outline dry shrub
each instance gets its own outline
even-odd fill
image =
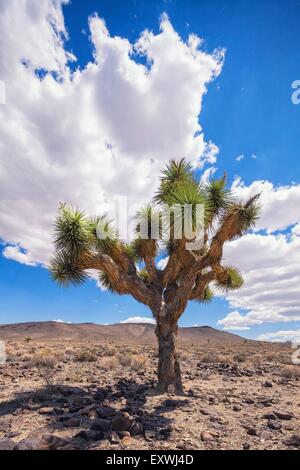
[[[232,354],[226,353],[227,354],[223,354],[222,358],[222,362],[228,364],[232,364],[234,361]]]
[[[97,361],[97,357],[94,353],[89,350],[83,349],[82,349],[78,351],[75,351],[74,357],[74,361],[79,362],[93,362]]]
[[[132,370],[137,371],[143,370],[148,367],[148,360],[145,356],[139,355],[141,356],[136,355],[132,355],[132,358],[130,366]]]
[[[268,352],[264,354],[264,359],[267,361],[271,362],[275,362],[277,360],[278,356],[279,355],[275,352]]]
[[[132,358],[132,355],[127,353],[122,354],[118,355],[118,360],[121,366],[128,367],[130,366]]]
[[[280,372],[281,376],[285,378],[300,378],[300,365],[288,365],[284,367],[283,367]]]
[[[40,352],[35,354],[31,357],[30,364],[28,365],[39,367],[43,367],[52,369],[56,367],[58,362],[59,362],[60,358],[59,354],[51,351],[52,350],[44,350]]]
[[[116,352],[116,348],[115,347],[111,347],[109,346],[105,349],[104,354],[106,356],[115,356],[117,351]]]
[[[80,369],[79,371],[77,367],[76,369],[70,369],[68,372],[67,377],[67,381],[70,382],[76,383],[81,383],[83,382],[83,378]]]
[[[145,356],[129,353],[125,354],[121,354],[118,356],[118,360],[121,366],[131,368],[132,370],[139,371],[146,368],[148,365],[148,360]]]
[[[27,362],[28,367],[38,367],[40,371],[42,379],[45,383],[46,389],[48,394],[51,394],[53,390],[54,380],[57,373],[57,365],[60,359],[60,355],[50,350],[44,350],[32,356],[28,363]]]
[[[236,362],[240,363],[245,362],[247,358],[247,354],[245,353],[239,352],[233,356],[233,360]]]
[[[210,351],[208,352],[202,356],[201,355],[200,361],[204,363],[218,363],[223,362],[223,360],[222,356],[220,356],[215,352]]]
[[[114,356],[110,356],[112,357],[103,357],[100,363],[100,368],[104,369],[105,370],[115,369],[118,367],[119,363],[116,357]]]
[[[31,361],[32,357],[30,354],[24,354],[22,357],[22,361],[28,364]]]

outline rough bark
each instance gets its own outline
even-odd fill
[[[156,333],[158,341],[159,352],[158,371],[158,382],[156,392],[162,394],[171,391],[175,391],[176,394],[183,394],[180,365],[176,350],[177,334],[178,327],[176,322],[167,319],[163,319],[158,322],[156,329]]]

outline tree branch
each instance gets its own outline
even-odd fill
[[[107,255],[103,254],[103,255],[96,254],[78,263],[77,267],[81,270],[95,269],[96,270],[105,272],[117,293],[122,294],[130,294],[138,301],[151,307],[153,304],[155,296],[152,289],[151,289],[138,277],[136,273],[131,273],[125,272],[121,269],[119,267],[113,259]]]

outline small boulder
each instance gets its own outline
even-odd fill
[[[34,450],[38,447],[39,441],[38,439],[32,437],[28,437],[21,440],[15,445],[14,450]]]
[[[273,413],[267,413],[263,415],[262,418],[265,419],[272,420],[276,420],[277,418],[277,416]]]
[[[106,394],[103,390],[99,389],[98,389],[93,396],[94,400],[98,401],[102,401],[106,398]]]
[[[111,431],[109,434],[109,440],[111,444],[118,444],[120,443],[120,439],[118,435],[115,431]]]
[[[201,440],[204,442],[210,442],[215,440],[215,438],[213,434],[210,432],[205,430],[201,432]]]
[[[294,417],[293,413],[280,411],[274,411],[274,413],[278,419],[283,420],[290,420],[294,418]]]
[[[43,407],[39,409],[38,413],[41,415],[52,415],[54,412],[54,408],[52,407]]]
[[[154,430],[148,429],[144,431],[144,436],[147,442],[151,441],[156,438],[156,434]]]
[[[268,423],[268,427],[273,430],[280,430],[282,428],[282,424],[280,422],[273,420],[269,420]]]
[[[262,385],[263,387],[268,388],[272,388],[273,386],[272,382],[268,381],[265,381]]]
[[[293,435],[285,441],[285,444],[289,446],[298,447],[300,448],[300,435]]]
[[[110,425],[109,421],[99,418],[101,419],[96,419],[92,422],[91,427],[92,430],[97,431],[108,431],[110,427]]]
[[[247,430],[247,434],[251,436],[257,436],[257,429],[253,427],[249,427]]]
[[[116,415],[116,410],[113,408],[109,406],[103,406],[101,407],[97,407],[96,410],[97,415],[101,418],[106,418],[111,417]]]
[[[37,447],[37,450],[75,450],[77,447],[73,445],[72,444],[70,440],[65,438],[62,438],[53,434],[44,434],[41,439]]]
[[[122,439],[126,437],[130,437],[130,432],[128,431],[118,431],[117,433],[120,438]]]
[[[76,427],[80,426],[81,422],[81,419],[76,417],[71,417],[68,419],[63,421],[64,428],[65,427],[69,427],[67,428]]]
[[[15,446],[15,445],[14,441],[8,438],[0,438],[0,450],[13,450]]]
[[[241,411],[242,407],[239,405],[235,404],[234,406],[233,404],[233,411],[237,412]]]
[[[143,434],[143,425],[141,423],[137,422],[133,422],[130,427],[129,431],[132,436],[134,436],[138,435]]]
[[[128,431],[130,428],[132,424],[132,420],[128,414],[129,413],[124,413],[117,416],[112,420],[112,430],[117,431]]]
[[[93,404],[94,400],[91,397],[87,396],[77,396],[79,397],[75,397],[72,401],[73,401],[73,405],[78,406],[82,406],[82,407]]]
[[[97,441],[105,439],[106,433],[102,431],[86,430],[81,430],[75,437],[81,438],[88,441]]]

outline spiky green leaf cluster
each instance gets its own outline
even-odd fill
[[[138,276],[143,282],[148,283],[150,279],[149,276],[149,274],[145,268],[142,269],[138,271]]]
[[[233,266],[229,266],[224,268],[225,272],[224,280],[217,280],[215,283],[216,287],[220,290],[226,292],[229,290],[233,290],[241,288],[243,284],[243,278],[239,270]]]
[[[112,255],[115,249],[117,249],[118,241],[116,232],[112,226],[111,222],[106,215],[99,217],[94,217],[89,220],[89,230],[91,234],[91,239],[93,247],[95,250],[105,254]]]
[[[102,270],[99,274],[99,280],[104,289],[105,289],[111,292],[115,292],[116,291],[115,287],[110,280],[108,275],[106,272],[102,272]]]
[[[181,211],[178,211],[177,218],[174,218],[174,225],[176,228],[176,224],[181,224],[184,216],[184,209],[191,210],[192,229],[195,231],[200,220],[205,227],[211,218],[211,209],[205,196],[205,194],[201,187],[194,182],[182,183],[176,186],[166,197],[166,204],[170,207],[181,207]],[[202,209],[203,211],[204,220],[201,219]]]
[[[237,209],[239,220],[239,231],[240,231],[239,235],[241,236],[245,234],[250,230],[254,228],[258,220],[260,215],[261,209],[260,205],[257,203],[258,195],[249,200],[246,204],[238,204]]]
[[[79,269],[75,267],[73,260],[70,260],[69,254],[63,250],[61,250],[56,253],[56,255],[50,259],[49,269],[53,279],[58,282],[59,285],[63,286],[67,286],[72,284],[76,286],[86,281],[87,276],[84,272]]]
[[[213,292],[209,286],[206,286],[203,292],[202,296],[201,296],[196,299],[195,300],[200,303],[208,303],[212,301],[213,299]]]
[[[177,185],[182,184],[188,184],[194,182],[193,172],[191,164],[183,158],[179,161],[171,160],[170,162],[162,172],[162,175],[160,179],[160,185],[158,190],[153,200],[158,203],[167,203],[166,199],[170,192],[174,191]]]
[[[65,206],[61,206],[54,228],[54,243],[58,251],[63,250],[66,256],[71,260],[76,260],[85,255],[89,250],[91,238],[90,235],[89,224],[84,212]]]
[[[210,208],[210,212],[211,218],[210,222],[212,222],[214,217],[222,215],[229,207],[232,201],[232,196],[230,190],[226,188],[227,179],[225,174],[222,178],[212,180],[204,186],[204,191],[207,203]]]

